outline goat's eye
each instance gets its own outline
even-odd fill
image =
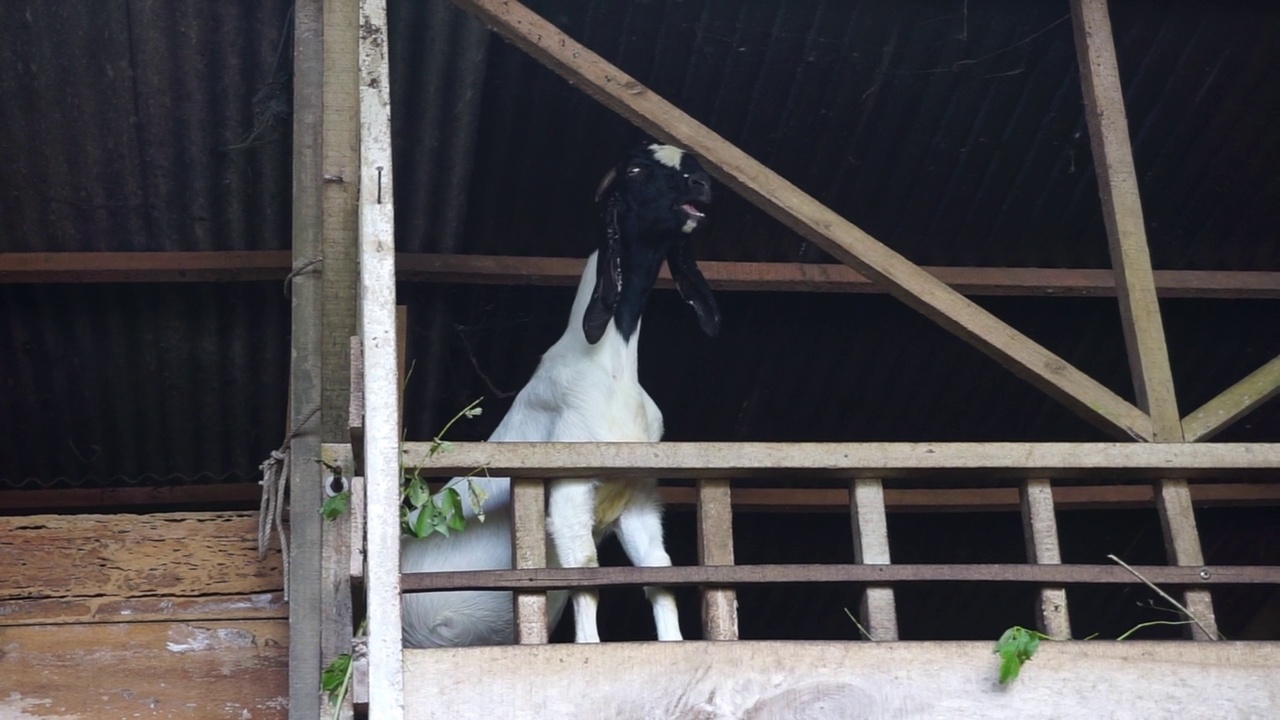
[[[639,174],[643,171],[643,167],[639,166],[629,166],[625,173],[629,176],[635,176]]]

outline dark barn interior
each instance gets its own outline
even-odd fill
[[[913,262],[936,268],[1110,269],[1068,6],[1059,0],[637,1],[528,0],[529,7]],[[21,59],[0,69],[0,260],[8,254],[289,250],[291,226],[290,3],[28,2],[7,6],[0,43]],[[291,302],[282,292],[285,266],[206,279],[115,276],[110,282],[0,271],[0,509],[4,514],[166,511],[201,508],[257,508],[258,467],[287,432]],[[1162,288],[1162,307],[1179,406],[1185,415],[1280,353],[1280,138],[1273,119],[1280,114],[1280,4],[1255,0],[1210,3],[1133,0],[1113,3],[1112,18],[1151,255],[1155,270],[1216,272],[1216,290]],[[665,414],[667,441],[1106,441],[1110,436],[889,295],[862,286],[843,292],[720,289],[723,332],[709,340],[670,290],[656,291],[645,316],[641,360],[643,383]],[[591,191],[612,160],[643,137],[638,130],[449,4],[435,0],[390,2],[397,251],[402,253],[581,259],[590,251]],[[524,278],[516,271],[479,283],[422,273],[401,279],[397,298],[409,311],[406,437],[427,440],[470,401],[483,396],[484,416],[451,429],[451,440],[484,439],[564,325],[575,278]],[[1114,294],[999,283],[971,295],[990,311],[1131,402],[1135,395]],[[1015,500],[936,506],[890,503],[889,534],[895,563],[1016,563],[1028,560]],[[1035,625],[1034,587],[1009,583],[918,583],[897,589],[902,639],[993,639],[1012,624]],[[848,505],[794,502],[740,512],[734,526],[738,564],[851,562]],[[833,584],[740,588],[742,638],[855,639],[859,586]],[[1147,501],[1083,501],[1059,513],[1064,562],[1104,563],[1111,552],[1136,565],[1166,563],[1160,520]],[[1196,510],[1207,563],[1280,566],[1280,494],[1261,483],[1247,495],[1208,495]],[[718,186],[703,261],[827,264],[831,257],[729,190]],[[1158,596],[1140,586],[1070,586],[1075,636],[1116,637],[1139,623],[1171,617]],[[1214,587],[1219,626],[1227,638],[1280,640],[1280,594],[1267,585]],[[645,639],[652,631],[648,605],[637,590],[605,590],[600,629],[605,640]],[[1269,402],[1213,440],[1280,443],[1280,403]],[[676,565],[697,563],[693,512],[676,502],[668,511],[668,545]],[[697,637],[697,591],[679,591],[686,635]],[[1157,625],[1140,636],[1175,639],[1184,629]],[[626,562],[615,542],[601,554],[604,565]]]

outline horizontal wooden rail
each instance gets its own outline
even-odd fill
[[[241,281],[283,280],[292,267],[289,251],[193,251],[189,252],[126,252],[0,253],[0,283],[236,282]],[[397,277],[402,280],[465,284],[572,286],[577,284],[585,261],[579,258],[409,253],[397,253]],[[972,267],[929,266],[925,270],[960,293],[977,296],[1032,296],[1115,297],[1116,289],[1113,272],[1104,269]],[[698,264],[714,288],[721,291],[776,291],[842,293],[885,293],[857,271],[843,264],[705,261]],[[1167,270],[1155,272],[1157,292],[1163,298],[1280,299],[1280,272]],[[657,287],[673,288],[669,274],[664,268]]]
[[[942,475],[1020,480],[1030,477],[1061,478],[1106,478],[1109,482],[1138,479],[1255,477],[1268,481],[1280,481],[1280,443],[1195,444],[1191,443],[1136,444],[1132,443],[724,443],[454,443],[449,451],[431,456],[429,443],[407,442],[401,445],[402,466],[422,469],[430,475],[456,476],[484,467],[493,475],[541,478],[606,476],[617,478],[759,478],[792,474],[810,479],[899,478]]]
[[[261,486],[248,483],[151,487],[84,488],[12,491],[0,496],[0,516],[45,513],[68,514],[130,508],[153,512],[156,508],[255,509],[261,500]],[[1018,511],[1019,493],[1013,486],[990,488],[887,489],[884,500],[888,512],[983,511]],[[734,487],[731,505],[738,511],[849,511],[848,488],[768,488]],[[1150,506],[1155,499],[1151,485],[1078,485],[1053,488],[1058,510]],[[1190,486],[1193,502],[1198,506],[1280,505],[1280,483],[1195,483]],[[671,509],[694,506],[697,488],[667,486],[659,488],[665,505]]]
[[[785,583],[818,583],[837,582],[879,584],[906,582],[1003,582],[1051,584],[1132,584],[1141,582],[1125,569],[1114,565],[956,564],[875,565],[857,564],[779,564],[771,565],[563,568],[412,573],[402,575],[403,592],[443,591],[464,589],[525,591],[610,586],[664,585],[669,586],[711,585],[722,586]],[[1204,567],[1140,566],[1133,568],[1155,584],[1188,586],[1280,584],[1280,566],[1208,566]]]

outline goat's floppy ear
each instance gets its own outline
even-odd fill
[[[708,283],[696,264],[691,243],[686,239],[681,239],[672,246],[667,255],[667,263],[681,297],[694,308],[702,330],[709,336],[715,336],[718,332],[721,320],[719,309]]]
[[[598,251],[595,286],[583,316],[583,330],[588,343],[594,345],[600,340],[614,315],[622,288],[621,247],[620,230],[618,224],[619,200],[615,197],[610,199],[604,210],[605,240]]]

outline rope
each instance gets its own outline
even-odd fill
[[[316,257],[304,261],[294,266],[289,274],[285,277],[283,291],[286,298],[290,297],[291,283],[293,279],[302,274],[311,267],[323,262],[323,257]]]
[[[264,559],[269,549],[271,532],[274,528],[281,550],[284,592],[284,599],[288,601],[289,585],[289,555],[288,541],[283,524],[283,509],[285,505],[285,493],[291,471],[289,450],[292,440],[299,436],[304,428],[321,410],[317,403],[293,428],[286,436],[280,448],[271,452],[270,457],[260,465],[263,477],[260,483],[263,487],[259,515],[258,538],[258,555],[260,560]]]

